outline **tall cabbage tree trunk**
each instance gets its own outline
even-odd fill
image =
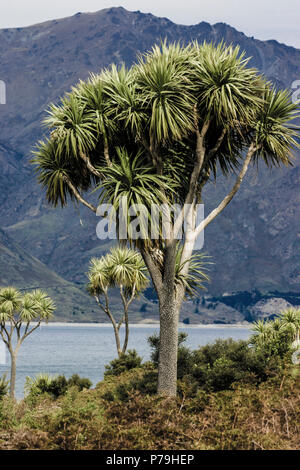
[[[166,292],[162,292],[160,295],[159,307],[160,321],[160,338],[159,355],[158,378],[158,394],[173,397],[176,397],[177,383],[177,368],[178,346],[178,309],[176,308],[176,304],[174,294]]]
[[[10,382],[10,396],[13,400],[15,397],[15,390],[16,374],[17,356],[17,352],[15,352],[11,350],[10,352],[11,360]]]
[[[170,397],[176,397],[177,387],[177,368],[178,346],[178,310],[176,301],[175,282],[175,269],[176,249],[177,245],[176,240],[171,240],[166,246],[164,254],[164,263],[160,286],[156,285],[159,301],[160,329],[159,355],[158,374],[158,394]]]

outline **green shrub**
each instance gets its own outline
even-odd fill
[[[214,343],[202,347],[192,353],[194,367],[192,373],[192,375],[197,382],[199,386],[205,390],[216,391],[229,389],[233,383],[239,381],[257,383],[263,382],[270,376],[278,371],[281,363],[280,361],[250,347],[247,341],[235,341],[231,339],[225,340],[218,340]]]
[[[272,356],[258,348],[253,347],[246,341],[234,341],[233,339],[219,340],[193,351],[183,345],[187,337],[186,333],[179,333],[178,338],[178,387],[180,396],[195,397],[200,390],[215,392],[230,389],[235,382],[258,384],[277,374],[282,366],[282,359],[277,356]],[[118,376],[124,372],[142,367],[143,373],[133,375],[127,382],[117,383],[114,387],[114,392],[107,390],[105,398],[110,401],[117,400],[126,401],[131,393],[138,391],[143,394],[154,395],[157,389],[157,375],[159,338],[156,334],[148,338],[148,342],[152,350],[151,355],[151,362],[141,365],[141,359],[135,351],[131,351],[110,363],[106,368],[105,377]]]
[[[180,397],[175,400],[142,393],[135,389],[142,383],[150,383],[144,378],[157,372],[152,364],[148,363],[140,367],[125,372],[118,376],[111,375],[97,385],[95,389],[79,391],[77,387],[71,387],[65,394],[54,401],[49,395],[40,396],[36,403],[24,401],[17,403],[7,397],[0,402],[0,449],[89,450],[165,450],[252,450],[256,449],[275,450],[295,450],[300,448],[299,438],[300,376],[298,367],[293,375],[288,367],[281,376],[277,376],[257,385],[253,383],[235,383],[229,389],[216,392],[206,391],[200,388],[192,375],[186,375],[179,382]],[[217,363],[215,367],[223,366],[227,368],[228,364],[214,358]],[[105,398],[106,392],[111,394],[110,401]]]
[[[183,378],[187,374],[191,373],[193,365],[192,357],[191,353],[189,349],[182,345],[186,340],[188,335],[182,332],[178,334],[178,354],[177,371],[177,375],[179,379]],[[158,367],[159,349],[159,338],[156,333],[148,338],[148,342],[152,351],[151,354],[151,360],[156,369]]]
[[[292,353],[291,348],[291,344],[293,340],[293,336],[291,332],[287,329],[283,329],[270,335],[265,337],[262,342],[260,335],[255,334],[250,337],[250,343],[254,346],[256,350],[271,358],[277,357],[281,359],[290,359]],[[269,323],[271,326],[273,322],[270,321]]]
[[[0,378],[0,400],[1,402],[2,398],[8,394],[9,386],[9,381],[6,380],[6,374],[5,374],[1,377]]]
[[[84,378],[80,377],[78,374],[74,374],[69,378],[67,388],[75,387],[80,391],[84,390],[85,389],[90,389],[92,385],[92,383],[88,378]]]
[[[5,430],[5,431],[13,428],[17,423],[18,422],[17,417],[17,410],[18,406],[16,402],[8,396],[4,396],[0,401],[0,430]]]
[[[112,375],[117,376],[124,372],[128,371],[132,369],[140,367],[142,362],[142,358],[138,354],[136,350],[128,350],[128,352],[113,360],[107,365],[105,367],[106,370],[103,377],[107,377]]]
[[[62,375],[52,377],[47,374],[40,374],[34,378],[27,377],[25,385],[25,392],[28,400],[45,394],[50,395],[54,400],[66,394],[67,390],[73,387],[75,387],[80,391],[84,389],[89,389],[92,384],[90,380],[86,378],[82,378],[77,374],[72,375],[69,379]]]
[[[276,374],[280,369],[282,362],[281,357],[275,354],[270,355],[269,352],[252,346],[246,341],[235,341],[232,339],[222,340],[220,339],[211,344],[201,347],[193,351],[183,345],[187,335],[181,332],[178,336],[178,366],[177,370],[178,378],[179,394],[192,397],[196,395],[199,389],[210,391],[228,390],[236,382],[240,382],[257,384]],[[152,351],[151,358],[153,364],[157,369],[158,363],[158,358],[159,338],[156,334],[147,339]],[[141,383],[139,383],[137,390],[144,391]]]

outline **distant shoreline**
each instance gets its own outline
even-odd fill
[[[97,328],[95,327],[106,328],[112,328],[112,325],[109,323],[82,323],[60,322],[49,322],[48,324],[44,323],[40,324],[42,328],[53,327],[90,327]],[[179,323],[179,328],[208,328],[212,329],[212,328],[216,329],[239,328],[251,328],[252,325],[250,323],[244,324],[240,323],[232,324],[189,324]],[[130,328],[159,328],[159,322],[156,323],[134,323],[130,324]]]

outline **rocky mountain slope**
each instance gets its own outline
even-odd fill
[[[137,53],[147,50],[160,39],[187,42],[193,40],[238,43],[254,65],[278,86],[289,88],[293,81],[300,78],[300,51],[274,41],[258,41],[222,23],[211,25],[203,22],[193,26],[176,25],[167,19],[137,12],[129,12],[122,8],[111,8],[91,14],[81,14],[24,28],[0,30],[0,79],[5,81],[7,86],[7,105],[0,105],[0,225],[11,238],[21,245],[26,252],[42,261],[46,266],[71,282],[84,283],[89,257],[101,254],[109,245],[98,240],[95,233],[97,218],[83,209],[78,210],[71,205],[65,210],[55,210],[48,207],[44,200],[44,196],[37,184],[29,161],[32,145],[44,134],[41,124],[48,102],[55,101],[74,84],[113,62],[131,64],[136,60]],[[226,210],[206,231],[204,250],[212,256],[211,283],[208,287],[208,294],[220,295],[226,292],[258,290],[265,291],[300,292],[300,248],[299,193],[300,166],[298,157],[294,168],[270,171],[263,168],[251,171],[237,199]],[[206,212],[224,195],[232,181],[221,180],[218,185],[208,184],[206,198]]]
[[[28,289],[37,288],[46,289],[49,294],[55,301],[56,307],[55,320],[88,321],[92,320],[99,321],[99,313],[92,299],[84,292],[52,271],[37,259],[29,255],[7,235],[4,231],[0,229],[0,286],[5,286],[12,285],[20,289],[25,293]],[[100,315],[100,320],[104,318]]]

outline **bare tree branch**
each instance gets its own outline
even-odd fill
[[[111,167],[112,165],[111,159],[110,158],[109,151],[108,140],[106,136],[104,136],[104,155],[107,166]],[[97,172],[99,175],[100,177],[100,174],[101,173]]]
[[[163,286],[162,278],[162,274],[159,267],[152,258],[151,256],[145,249],[141,249],[141,253],[145,263],[151,276],[153,283],[158,293],[159,292],[160,292]]]
[[[85,163],[89,171],[94,175],[98,177],[101,177],[101,175],[99,171],[97,170],[96,169],[92,164],[89,157],[84,153],[82,152],[80,152],[80,156]]]
[[[198,122],[197,109],[195,104],[194,111],[194,117],[195,131],[197,140],[196,143],[196,160],[194,166],[193,171],[190,178],[189,189],[187,196],[186,195],[184,206],[193,205],[195,202],[196,191],[199,177],[203,166],[205,155],[204,139],[210,125],[210,121],[205,121],[202,127],[201,132],[199,131]],[[184,215],[184,207],[183,207],[174,225],[174,238],[176,238],[183,223]]]
[[[92,211],[96,213],[97,212],[97,208],[85,200],[77,190],[69,178],[65,175],[64,174],[63,179],[69,187],[73,193],[76,199],[81,202],[81,203],[87,207]]]
[[[241,170],[238,176],[234,185],[231,190],[226,196],[220,204],[206,217],[198,226],[195,231],[196,237],[200,234],[201,231],[205,229],[207,225],[213,221],[226,207],[231,201],[239,189],[246,173],[248,169],[250,162],[253,156],[259,148],[253,142],[249,148],[247,155],[245,159]]]
[[[22,344],[25,339],[40,326],[41,322],[41,319],[40,319],[35,327],[34,327],[22,336],[22,338],[20,338],[20,344]]]

